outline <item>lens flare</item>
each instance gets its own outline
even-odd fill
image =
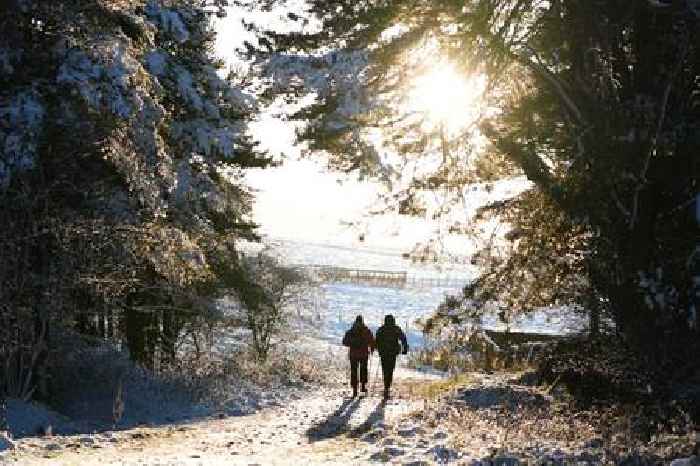
[[[418,77],[413,82],[408,97],[407,104],[410,110],[422,113],[426,116],[426,124],[435,127],[441,125],[448,131],[458,131],[472,123],[480,114],[481,100],[486,88],[486,76],[480,75],[465,77],[461,74],[451,65],[443,62],[435,66],[426,73]]]

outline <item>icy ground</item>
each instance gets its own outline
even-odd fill
[[[7,460],[9,464],[83,465],[90,464],[113,465],[139,465],[144,464],[177,465],[259,464],[263,465],[318,464],[367,464],[390,461],[400,464],[442,464],[489,454],[493,439],[482,441],[477,437],[477,447],[472,453],[450,447],[451,434],[434,422],[425,423],[420,421],[427,407],[427,400],[411,393],[422,384],[431,383],[436,378],[402,368],[397,373],[396,396],[385,404],[379,398],[380,384],[373,377],[368,396],[351,399],[346,387],[334,386],[259,412],[249,416],[216,418],[200,422],[157,428],[145,428],[91,435],[27,439],[17,442],[17,452]]]
[[[647,445],[625,443],[624,430],[601,433],[598,413],[581,411],[572,412],[562,400],[540,388],[521,385],[520,381],[504,374],[471,374],[469,379],[455,384],[401,368],[391,401],[385,404],[380,400],[378,384],[373,384],[367,397],[350,398],[346,387],[336,385],[305,394],[247,416],[215,416],[206,420],[163,427],[141,427],[124,431],[76,436],[29,438],[18,441],[14,452],[0,460],[0,464],[25,465],[235,465],[365,465],[383,463],[410,465],[452,464],[473,466],[535,464],[550,465],[645,464],[667,464],[683,450],[676,447],[693,439],[669,437],[654,439]],[[441,384],[443,389],[437,397],[426,389]]]
[[[397,370],[396,397],[384,404],[380,397],[380,381],[375,370],[378,360],[375,356],[370,377],[370,393],[366,396],[350,399],[347,387],[337,384],[294,398],[251,415],[235,417],[217,416],[203,421],[156,428],[143,427],[129,430],[88,435],[34,438],[23,439],[16,442],[16,450],[5,459],[9,464],[85,465],[90,464],[116,465],[166,464],[170,465],[261,464],[363,464],[385,454],[388,449],[395,455],[402,450],[401,456],[406,456],[409,444],[399,439],[387,440],[385,433],[402,419],[424,406],[422,400],[409,395],[411,384],[434,380],[438,377],[401,368]],[[421,450],[424,457],[429,452]]]

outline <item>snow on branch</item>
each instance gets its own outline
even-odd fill
[[[37,94],[32,91],[23,91],[12,96],[5,106],[0,106],[0,188],[5,188],[11,179],[13,172],[33,168],[40,134],[42,130],[45,114],[45,109]]]
[[[657,8],[666,8],[671,6],[672,4],[673,3],[661,0],[647,0],[649,5],[652,7]]]
[[[142,68],[138,61],[133,57],[124,43],[117,39],[103,41],[93,44],[90,53],[76,48],[69,51],[65,61],[60,67],[56,80],[58,84],[69,85],[79,93],[88,105],[99,111],[106,110],[119,117],[126,118],[142,109],[143,101],[137,90],[131,83],[133,78]]]
[[[182,43],[190,39],[190,34],[179,13],[168,8],[164,8],[154,1],[150,1],[146,8],[146,13],[160,28],[162,30],[171,35],[178,43]]]

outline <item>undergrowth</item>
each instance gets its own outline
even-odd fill
[[[265,361],[261,361],[253,350],[244,345],[225,352],[211,351],[179,358],[177,365],[161,365],[157,371],[144,368],[131,361],[127,353],[108,343],[83,339],[71,334],[55,337],[55,346],[61,350],[53,355],[50,377],[52,397],[45,401],[50,408],[73,419],[86,420],[103,425],[127,426],[146,422],[158,424],[184,418],[198,417],[211,412],[249,412],[271,402],[280,402],[291,390],[333,382],[337,372],[331,362],[312,356],[289,345],[278,345]]]
[[[447,378],[435,380],[422,381],[415,381],[411,380],[406,383],[405,392],[412,398],[431,400],[436,400],[445,395],[452,393],[456,390],[468,384],[471,380],[470,375],[463,373],[458,374],[454,374]]]

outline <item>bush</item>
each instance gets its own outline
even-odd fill
[[[57,350],[52,356],[49,375],[52,387],[52,396],[48,401],[52,408],[76,420],[82,420],[108,425],[114,424],[131,425],[146,421],[160,423],[180,417],[193,415],[200,397],[191,384],[189,374],[171,370],[164,370],[157,374],[133,362],[128,353],[109,343],[87,339],[76,334],[66,332],[53,339]],[[123,416],[115,412],[117,400],[123,401]]]
[[[611,337],[592,340],[582,337],[564,340],[549,346],[539,357],[538,373],[542,381],[551,384],[563,384],[578,399],[588,404],[594,401],[611,400],[631,401],[646,398],[653,393],[654,375],[632,350],[624,345],[619,339]]]
[[[283,266],[278,259],[262,251],[257,256],[244,258],[241,262],[244,277],[235,293],[245,313],[245,322],[252,335],[252,345],[259,361],[265,362],[271,350],[273,338],[281,329],[286,320],[286,313],[291,302],[294,302],[303,290],[305,278],[300,272],[293,268]]]

